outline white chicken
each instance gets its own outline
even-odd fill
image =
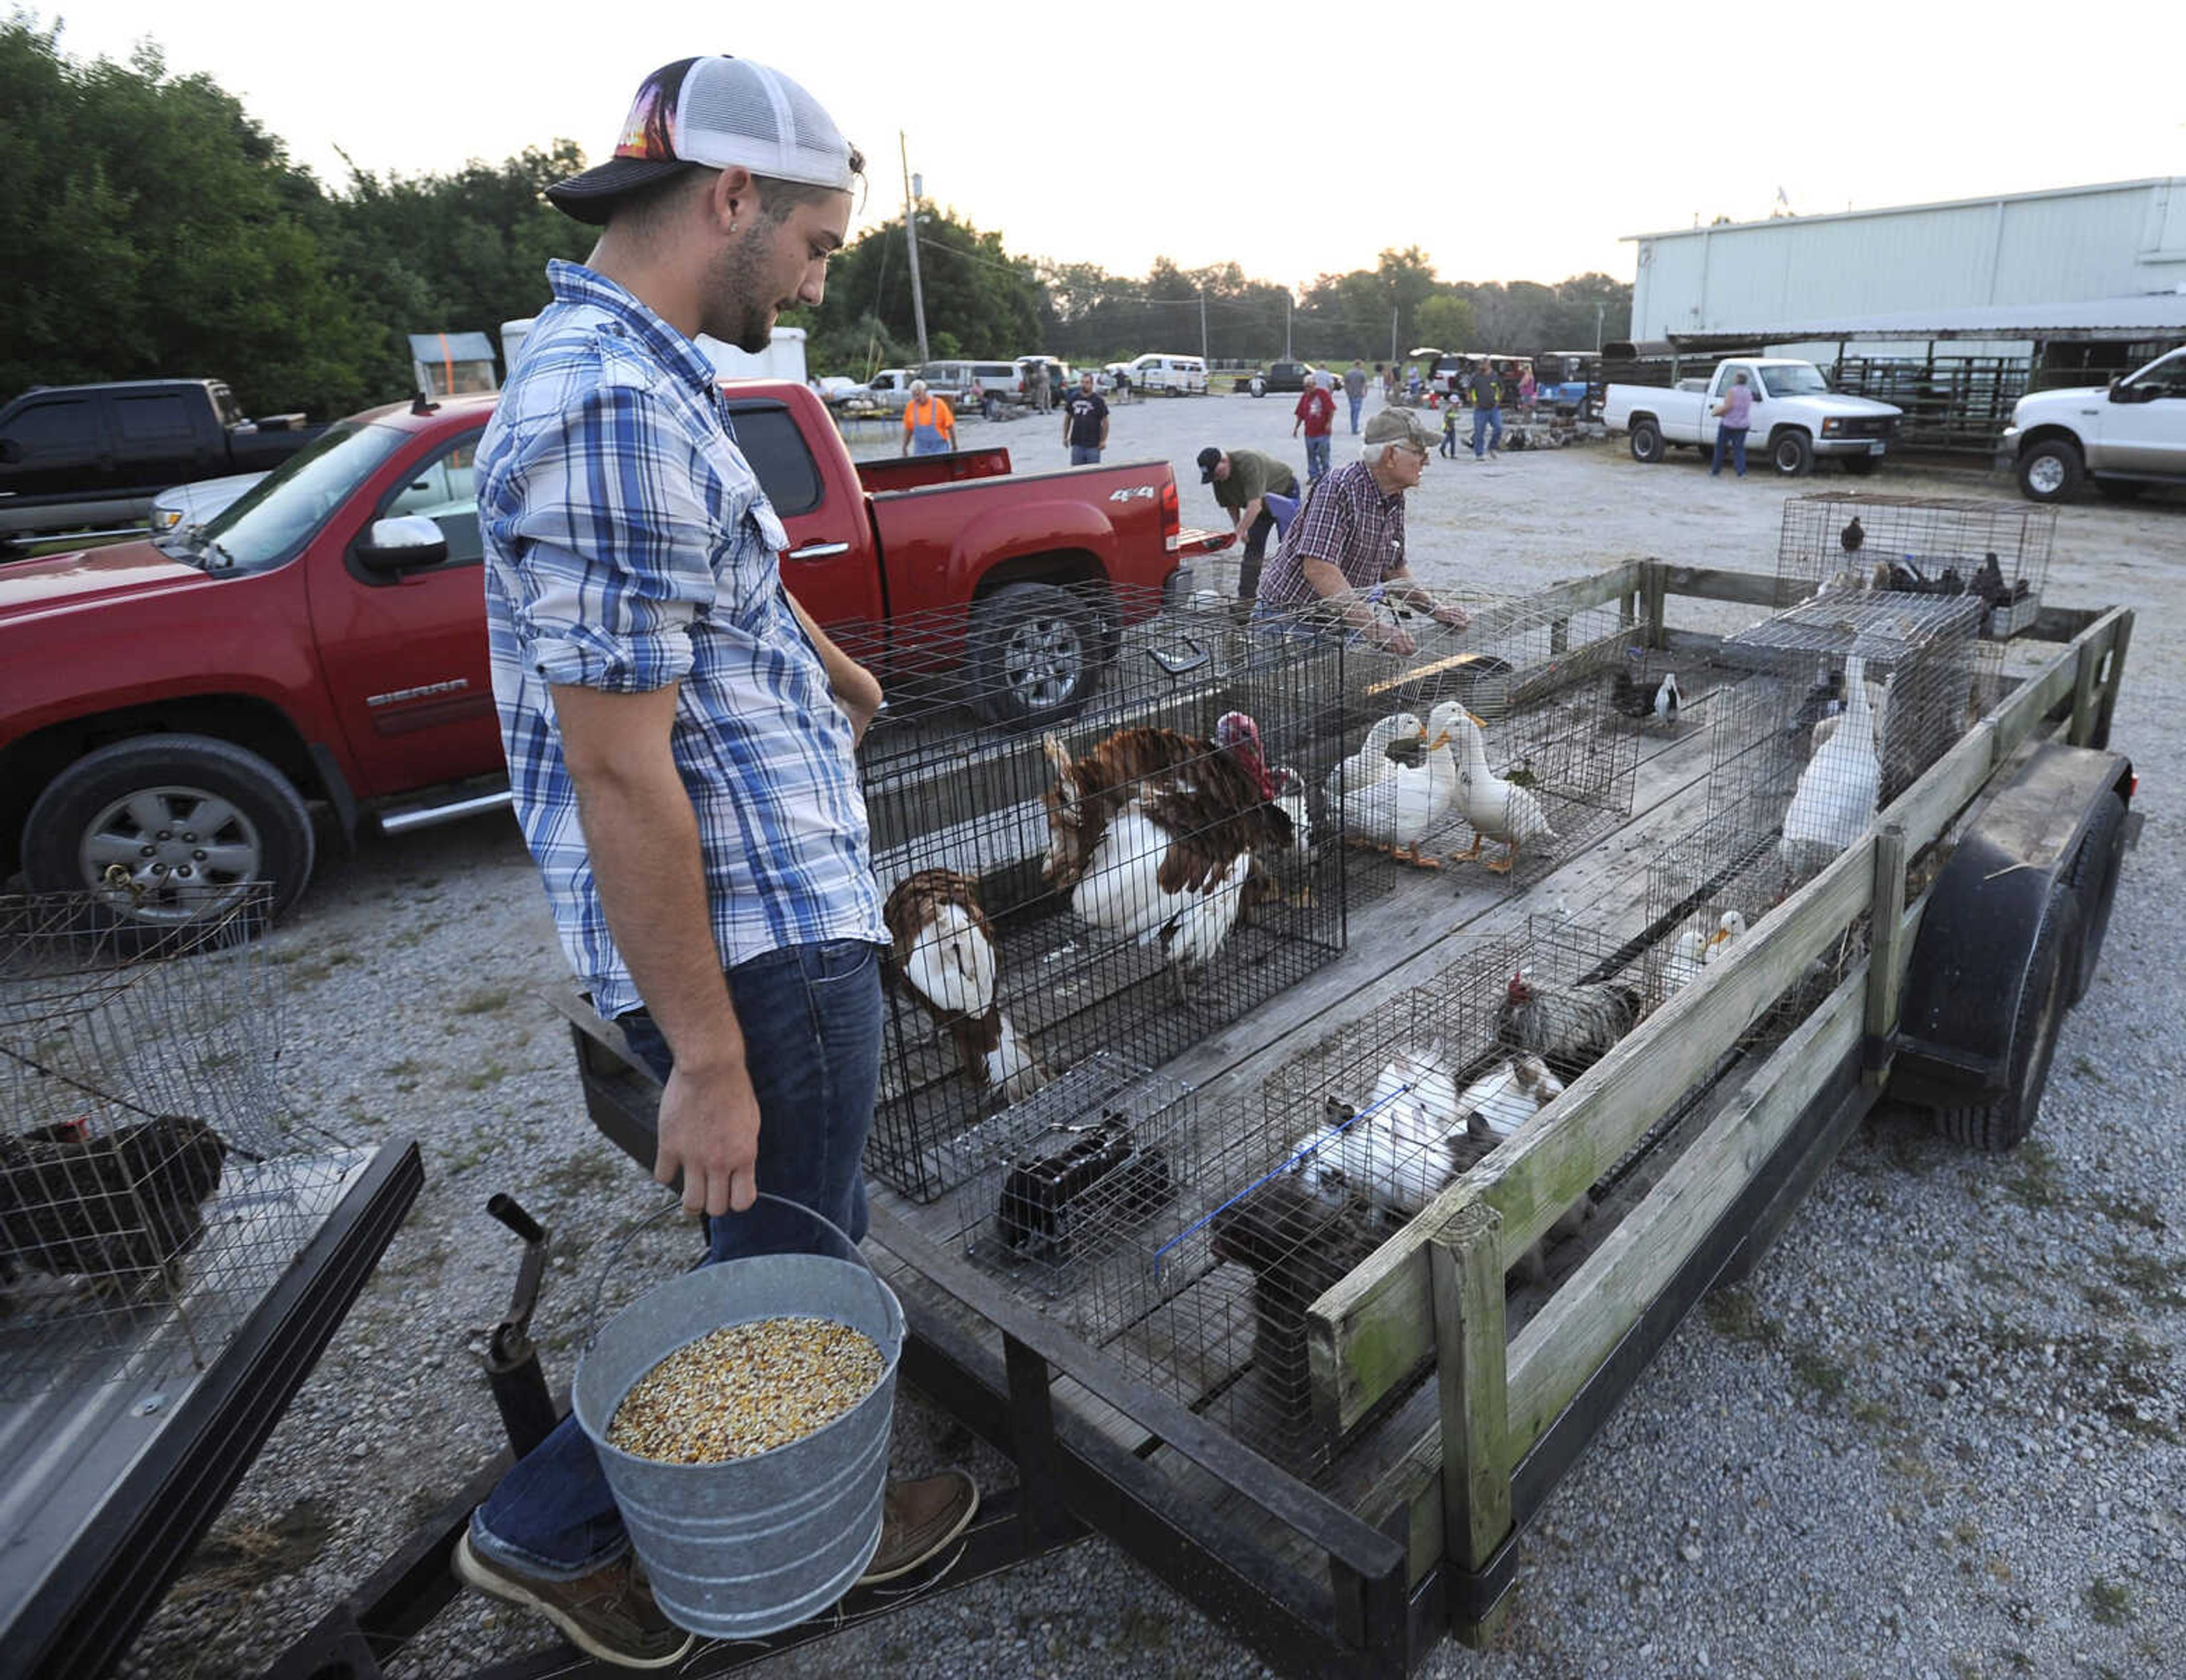
[[[1863,659],[1855,654],[1847,659],[1845,671],[1846,708],[1840,728],[1819,748],[1802,771],[1784,818],[1779,850],[1787,871],[1796,876],[1812,872],[1858,839],[1875,815],[1881,788],[1881,766],[1875,753],[1874,716],[1865,684]]]
[[[1432,713],[1427,727],[1434,735],[1452,736],[1459,763],[1457,809],[1474,832],[1471,850],[1454,855],[1454,861],[1471,861],[1479,857],[1484,839],[1495,839],[1505,843],[1505,855],[1486,865],[1492,872],[1507,873],[1513,868],[1521,846],[1539,840],[1554,841],[1558,837],[1533,792],[1494,776],[1488,767],[1481,722],[1455,702],[1445,702]]]
[[[1424,746],[1424,757],[1416,766],[1391,761],[1383,750],[1382,774],[1342,791],[1342,805],[1347,832],[1356,843],[1373,846],[1402,862],[1422,868],[1441,868],[1440,860],[1421,855],[1420,843],[1447,817],[1458,795],[1459,769],[1449,749],[1450,740],[1446,730],[1431,734],[1425,725],[1410,737]],[[1461,708],[1447,707],[1461,715]]]
[[[1538,1056],[1527,1055],[1501,1063],[1468,1088],[1458,1100],[1458,1112],[1467,1118],[1468,1129],[1477,1138],[1483,1131],[1495,1139],[1508,1137],[1534,1113],[1563,1094],[1565,1085]]]
[[[1439,1042],[1423,1050],[1402,1050],[1381,1072],[1366,1100],[1354,1111],[1347,1105],[1331,1103],[1331,1129],[1298,1140],[1289,1153],[1306,1156],[1296,1169],[1322,1200],[1334,1206],[1350,1197],[1364,1196],[1374,1206],[1407,1217],[1422,1209],[1456,1174],[1447,1142],[1463,1118],[1455,1078]]]
[[[1653,708],[1656,717],[1668,729],[1675,729],[1683,703],[1682,692],[1678,683],[1676,674],[1673,671],[1666,675],[1655,696]]]

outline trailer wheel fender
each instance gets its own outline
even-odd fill
[[[2091,977],[2093,960],[2087,936],[2098,905],[2105,919],[2116,876],[2105,864],[2124,838],[2122,789],[2131,786],[2131,765],[2116,753],[2052,745],[2041,748],[1964,836],[1931,889],[1907,972],[1891,1076],[1892,1095],[1932,1110],[1947,1136],[1988,1151],[2009,1150],[2025,1136],[2037,1113],[2060,1021]]]

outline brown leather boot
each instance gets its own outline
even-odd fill
[[[969,1476],[960,1470],[950,1470],[925,1479],[891,1483],[885,1492],[882,1531],[878,1548],[857,1586],[874,1585],[905,1576],[938,1556],[965,1532],[978,1507],[978,1491]]]
[[[639,1571],[634,1554],[571,1582],[553,1582],[521,1575],[475,1553],[466,1532],[458,1541],[453,1560],[454,1572],[466,1583],[494,1597],[540,1611],[580,1649],[611,1665],[636,1669],[659,1669],[676,1663],[693,1647],[694,1636],[667,1621]]]

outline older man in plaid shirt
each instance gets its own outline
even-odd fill
[[[1417,651],[1408,630],[1376,610],[1385,602],[1427,613],[1438,622],[1460,630],[1470,621],[1461,607],[1441,601],[1411,579],[1405,547],[1404,494],[1419,483],[1433,440],[1410,409],[1389,407],[1376,414],[1365,427],[1361,461],[1326,474],[1287,530],[1276,555],[1261,575],[1255,614],[1266,621],[1320,617],[1348,626],[1354,634],[1401,658]]]
[[[879,1079],[881,914],[853,750],[882,699],[877,683],[821,633],[783,589],[778,557],[788,538],[743,451],[699,332],[758,351],[782,308],[821,302],[827,256],[842,244],[860,159],[804,89],[750,60],[702,57],[664,67],[642,86],[614,160],[548,191],[558,208],[606,230],[586,265],[552,264],[553,300],[530,336],[478,456],[491,664],[517,813],[541,874],[563,946],[600,1010],[664,1078],[656,1178],[682,1177],[684,1207],[710,1215],[709,1260],[828,1246],[815,1221],[755,1196],[760,1189],[814,1210],[856,1239],[866,1224],[860,1159]],[[475,1513],[455,1566],[474,1587],[544,1613],[586,1651],[627,1667],[665,1667],[690,1649],[631,1567],[627,1538],[593,1451],[572,1419],[516,1466]],[[939,1553],[969,1523],[978,1490],[955,1472],[890,1487],[867,1582],[902,1575]]]

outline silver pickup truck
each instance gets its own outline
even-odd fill
[[[2186,484],[2186,348],[2181,348],[2104,387],[2046,390],[2021,398],[1999,444],[1998,467],[2015,472],[2023,495],[2038,502],[2063,501],[2090,478],[2102,494],[2113,500],[2128,500],[2150,484]]]

